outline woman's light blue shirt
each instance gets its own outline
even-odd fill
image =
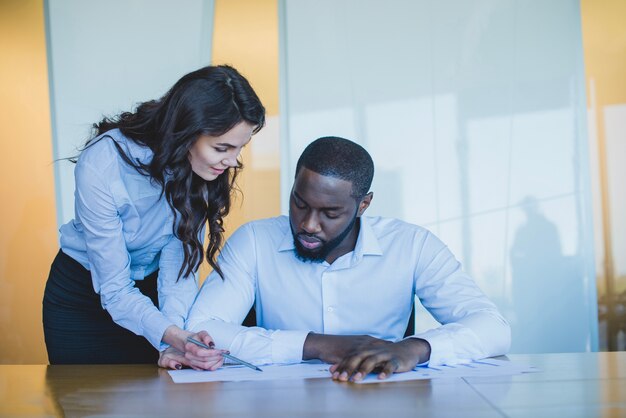
[[[157,349],[166,348],[161,342],[165,329],[172,324],[183,327],[187,314],[197,292],[197,278],[193,275],[176,280],[183,261],[182,242],[173,235],[173,213],[161,191],[161,187],[125,162],[115,147],[114,141],[125,151],[132,161],[147,163],[151,161],[153,155],[151,150],[128,139],[119,130],[115,129],[106,133],[96,142],[81,153],[75,168],[75,219],[60,227],[60,241],[62,251],[79,262],[91,272],[94,290],[100,295],[102,307],[108,311],[116,323],[145,338]],[[155,307],[153,303],[134,286],[134,281],[142,279],[159,268],[158,279],[159,308]]]

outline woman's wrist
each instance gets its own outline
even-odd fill
[[[163,336],[162,341],[167,344],[182,352],[186,351],[185,350],[186,338],[193,334],[190,332],[182,329],[175,325],[170,325],[165,331]]]

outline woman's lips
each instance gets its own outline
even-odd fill
[[[212,167],[210,167],[210,170],[214,172],[213,173],[217,174],[217,175],[221,174],[226,170],[224,169],[219,169]]]

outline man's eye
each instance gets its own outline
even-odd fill
[[[326,212],[325,214],[327,218],[332,219],[336,219],[338,216],[338,214],[331,212],[332,213]]]
[[[295,206],[300,209],[302,209],[306,208],[306,205],[301,202],[295,201],[294,202]]]

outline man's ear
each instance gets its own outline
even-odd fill
[[[362,215],[369,206],[373,198],[373,192],[369,192],[362,198],[359,204],[359,206],[357,214],[358,217],[362,216]]]

